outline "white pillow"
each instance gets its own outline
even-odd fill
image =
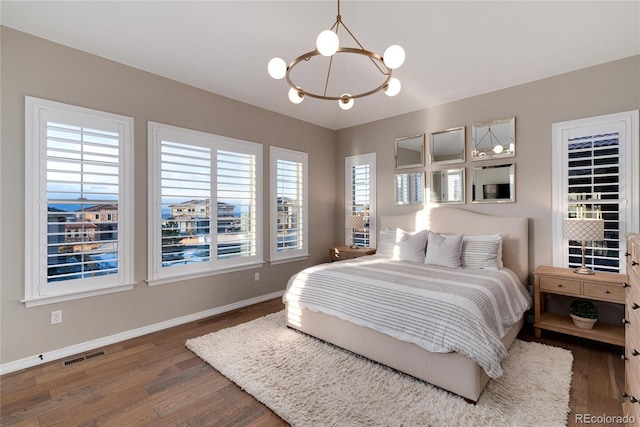
[[[461,267],[491,270],[495,270],[503,268],[502,259],[502,235],[500,233],[492,235],[470,236],[464,236],[462,245],[461,258]]]
[[[411,233],[398,228],[396,231],[396,245],[392,259],[419,263],[424,263],[425,250],[428,230],[423,230]]]
[[[393,257],[394,253],[394,249],[396,244],[396,229],[385,229],[380,231],[378,238],[377,246],[376,251],[376,255],[378,255],[389,258]]]
[[[425,264],[443,266],[453,268],[459,268],[461,265],[461,253],[463,234],[445,235],[429,232],[428,237],[426,255],[424,261]]]

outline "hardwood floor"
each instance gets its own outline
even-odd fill
[[[282,301],[275,299],[266,302],[126,341],[82,355],[86,359],[65,366],[64,362],[79,356],[0,376],[1,401],[0,408],[0,425],[5,426],[206,426],[216,425],[233,426],[282,426],[287,424],[267,408],[209,366],[185,347],[185,340],[247,321],[283,309]],[[624,382],[624,364],[620,357],[621,348],[546,332],[541,339],[535,339],[532,328],[525,326],[519,338],[570,349],[574,355],[574,368],[571,392],[571,411],[569,426],[578,425],[573,414],[610,415],[621,415],[621,393]],[[103,355],[88,357],[100,352],[104,351]]]

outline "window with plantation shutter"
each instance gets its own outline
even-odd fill
[[[262,146],[258,144],[157,123],[149,122],[149,154],[150,168],[149,244],[150,248],[149,271],[149,284],[158,284],[175,281],[176,277],[185,278],[254,267],[262,262],[261,247],[261,167]]]
[[[345,244],[351,244],[352,238],[360,247],[370,247],[375,248],[376,242],[376,153],[370,153],[361,155],[349,156],[345,158],[345,215],[359,215],[364,217],[364,227],[359,230],[353,230],[353,238],[350,231],[345,233]]]
[[[271,252],[270,259],[272,263],[297,260],[308,256],[307,168],[307,153],[275,147],[270,147],[270,169],[271,189],[270,193],[271,201]]]
[[[455,201],[464,200],[464,190],[462,187],[462,174],[457,171],[453,171],[453,173],[445,172],[447,189],[447,197],[443,198],[445,200],[453,200]],[[464,173],[464,170],[461,172]]]
[[[582,242],[562,239],[562,218],[595,218],[604,220],[605,232],[603,241],[586,242],[585,264],[593,270],[618,273],[625,273],[625,234],[638,229],[638,138],[638,112],[636,111],[554,124],[554,162],[553,173],[554,197],[553,201],[554,223],[554,264],[563,267],[580,267],[582,260]]]
[[[26,211],[28,224],[26,228],[26,276],[25,299],[27,306],[43,304],[132,288],[132,145],[133,119],[126,117],[30,97],[26,97]]]

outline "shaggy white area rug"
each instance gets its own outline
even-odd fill
[[[460,397],[316,339],[287,328],[283,311],[233,327],[186,341],[187,347],[212,366],[294,426],[565,426],[567,421],[573,356],[570,351],[537,343],[516,340],[503,364],[504,373],[501,378],[490,381],[475,406]]]

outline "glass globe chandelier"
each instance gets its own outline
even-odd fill
[[[306,96],[318,99],[336,101],[343,110],[349,110],[354,104],[354,99],[364,97],[382,91],[389,96],[396,96],[401,91],[401,84],[399,80],[392,76],[392,71],[402,65],[405,59],[404,49],[398,45],[392,45],[387,48],[382,56],[374,52],[366,50],[344,23],[340,14],[340,0],[337,0],[338,12],[336,20],[331,29],[320,32],[316,40],[316,49],[301,55],[294,59],[287,65],[283,58],[276,57],[270,60],[267,67],[269,75],[275,79],[285,78],[290,87],[288,95],[290,101],[295,104],[302,102]],[[328,88],[333,60],[336,54],[362,55],[369,58],[372,63],[386,79],[382,84],[370,90],[355,94],[345,93],[339,95],[335,94],[328,94]],[[331,58],[330,59],[323,93],[315,93],[304,89],[291,80],[291,70],[302,61],[307,61],[319,55]],[[359,48],[347,47],[340,47],[340,41],[338,35],[338,31],[341,26],[357,44]]]

